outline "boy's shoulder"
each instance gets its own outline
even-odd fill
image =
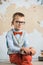
[[[14,29],[10,29],[7,33],[6,35],[8,35],[12,34],[13,30]]]
[[[25,36],[28,36],[29,34],[27,31],[23,30]]]
[[[23,30],[25,34],[27,34],[29,33],[25,30]]]

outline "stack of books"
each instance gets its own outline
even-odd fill
[[[43,51],[42,49],[39,57],[38,55],[38,60],[41,61],[43,61]]]

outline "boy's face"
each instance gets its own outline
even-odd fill
[[[25,21],[24,17],[18,16],[18,14],[15,18],[14,23],[13,24],[15,29],[22,30],[23,27],[25,23]]]

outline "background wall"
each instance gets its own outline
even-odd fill
[[[18,12],[23,12],[25,15],[26,24],[25,24],[24,28],[29,34],[29,42],[31,45],[32,46],[35,48],[37,53],[36,54],[33,58],[38,58],[39,54],[40,56],[40,51],[43,50],[43,0],[5,0],[7,1],[1,0],[0,3],[0,60],[6,60],[4,59],[8,60],[9,58],[7,54],[6,40],[5,36],[6,36],[7,31],[11,28],[11,24],[12,18],[13,13]]]

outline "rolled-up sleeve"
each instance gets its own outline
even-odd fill
[[[12,34],[10,33],[9,32],[6,36],[6,42],[8,46],[8,47],[10,50],[15,52],[16,51],[20,51],[20,47],[15,46],[12,38]]]

